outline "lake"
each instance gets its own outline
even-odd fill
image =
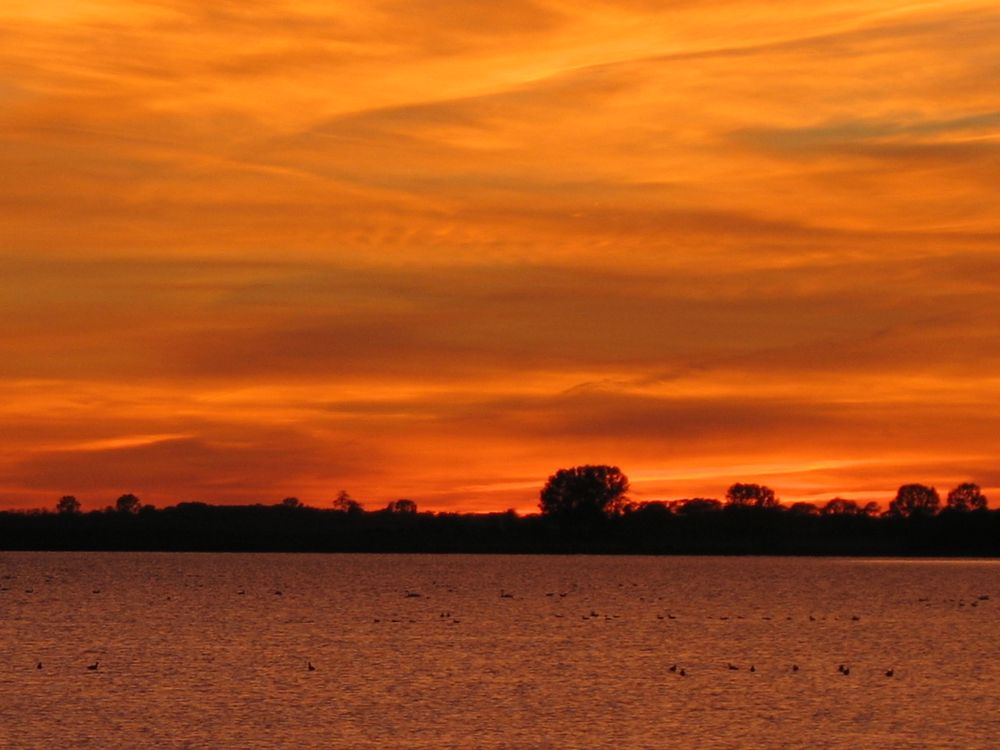
[[[0,553],[0,748],[206,748],[459,748],[468,750],[570,748],[998,748],[1000,737],[1000,561],[934,561],[789,558],[101,553]]]

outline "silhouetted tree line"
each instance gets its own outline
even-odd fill
[[[158,510],[129,492],[103,510],[82,512],[79,500],[68,494],[57,501],[54,511],[0,512],[0,548],[70,550],[283,551],[652,554],[767,554],[909,556],[1000,556],[1000,511],[992,510],[977,484],[963,483],[949,492],[943,507],[935,488],[917,484],[902,485],[884,513],[877,505],[836,497],[821,505],[800,502],[783,506],[770,487],[738,482],[729,488],[723,501],[710,498],[638,502],[628,499],[629,481],[617,466],[589,465],[557,470],[541,489],[538,514],[522,516],[514,512],[474,514],[420,512],[414,500],[400,498],[373,512],[342,490],[328,508],[309,507],[293,496],[273,505],[220,506],[188,501]]]

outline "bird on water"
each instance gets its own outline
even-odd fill
[[[316,671],[316,670],[315,666],[310,662],[312,661],[307,661],[307,670],[310,672]]]
[[[92,664],[87,666],[87,670],[92,671],[97,671],[99,666],[99,661],[96,661]]]

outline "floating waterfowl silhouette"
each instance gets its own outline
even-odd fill
[[[885,673],[885,677],[886,677],[890,678],[894,676],[894,670],[890,668]]]
[[[92,664],[87,666],[87,670],[92,671],[97,671],[99,666],[99,661],[96,661]]]
[[[316,670],[315,666],[310,662],[312,661],[307,661],[307,670],[310,672],[316,671]]]

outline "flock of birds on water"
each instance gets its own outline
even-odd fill
[[[681,677],[687,677],[688,673],[686,669],[675,664],[673,664],[668,668],[668,672],[676,674]],[[837,672],[844,676],[849,676],[851,672],[850,667],[844,664],[840,664],[837,669]],[[86,666],[86,671],[98,672],[100,661],[96,661]],[[311,660],[306,660],[306,669],[309,673],[317,671]],[[739,671],[741,668],[739,666],[729,662],[726,667],[730,671]],[[895,674],[895,670],[891,668],[884,671],[884,676],[891,679]],[[789,671],[795,673],[800,671],[800,667],[796,664],[792,664]],[[747,670],[750,673],[756,673],[756,667],[752,663]],[[36,665],[37,670],[43,670],[43,663],[39,661]]]
[[[667,671],[682,678],[690,676],[689,669],[674,663],[669,666]],[[406,619],[398,618],[373,618],[374,624],[387,623],[418,622],[411,618]],[[462,621],[454,616],[451,611],[440,612],[439,619],[458,625]],[[983,594],[973,598],[968,603],[972,607],[978,607],[980,603],[989,601],[991,596]],[[851,676],[851,667],[841,662],[836,669],[836,673],[844,677]],[[405,590],[402,595],[407,599],[420,599],[425,598],[424,594],[411,590]],[[602,619],[601,614],[594,610],[590,610],[589,614],[582,614],[581,620],[595,620]],[[677,615],[668,612],[655,615],[658,620],[678,620]],[[733,673],[744,669],[739,665],[727,661],[724,669]],[[96,660],[85,667],[88,672],[97,673],[100,669],[100,661]],[[515,599],[514,593],[501,589],[499,595],[499,599]],[[566,598],[570,592],[547,592],[546,597]],[[891,667],[881,672],[884,678],[893,678],[897,671]],[[784,670],[791,673],[797,673],[802,670],[798,664],[792,663]],[[717,620],[726,621],[731,619],[744,620],[744,616],[720,615]],[[314,672],[318,669],[310,660],[306,660],[305,669],[309,672]],[[947,600],[961,607],[967,606],[965,599]],[[747,673],[754,674],[758,671],[755,664],[750,664],[746,669]],[[928,597],[918,598],[918,603],[929,605],[931,601]],[[608,620],[616,620],[619,616],[606,614],[603,619]],[[279,589],[274,589],[271,594],[281,597],[284,592]],[[38,660],[35,668],[40,671],[44,669],[44,663]],[[859,622],[862,618],[855,614],[850,617],[851,622]],[[0,592],[11,591],[11,586],[0,586]],[[247,593],[245,589],[239,589],[237,594],[244,597]],[[556,618],[565,618],[565,613],[553,613]],[[93,588],[92,593],[96,595],[103,591],[99,588]],[[808,620],[813,623],[818,619],[813,615],[809,615]],[[34,588],[27,588],[23,591],[28,594],[34,593]],[[760,618],[766,621],[771,620],[772,616],[764,615]],[[11,575],[3,575],[3,579],[12,579]],[[640,597],[640,601],[649,601],[644,597]],[[454,593],[455,589],[448,589],[449,593]],[[793,617],[789,616],[785,620],[791,621]]]

